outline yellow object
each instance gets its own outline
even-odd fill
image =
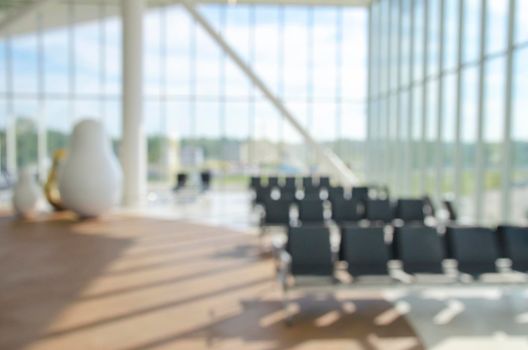
[[[58,169],[62,160],[66,157],[66,151],[63,149],[59,149],[54,152],[53,159],[53,163],[48,176],[44,189],[45,195],[48,201],[56,211],[61,211],[65,210],[64,206],[62,205],[60,193],[58,187]]]

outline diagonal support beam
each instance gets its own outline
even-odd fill
[[[0,33],[2,33],[12,26],[28,17],[50,3],[51,3],[57,0],[37,0],[27,5],[22,7],[13,13],[8,15],[3,21],[0,21]]]
[[[235,51],[199,12],[189,0],[182,0],[181,4],[196,21],[221,48],[251,81],[287,121],[291,124],[293,128],[299,132],[304,139],[314,150],[319,158],[328,166],[335,171],[343,184],[348,185],[357,184],[358,179],[355,175],[334,152],[318,143],[281,101],[266,85],[251,68]]]

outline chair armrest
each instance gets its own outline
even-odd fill
[[[277,271],[277,277],[278,281],[283,289],[286,290],[288,285],[288,277],[290,276],[291,268],[291,257],[289,253],[283,250],[278,254]]]

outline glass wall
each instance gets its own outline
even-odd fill
[[[145,124],[148,141],[149,182],[167,184],[173,181],[175,172],[211,169],[219,183],[246,186],[244,176],[257,171],[276,173],[304,173],[310,171],[323,171],[296,131],[255,88],[239,69],[181,6],[173,4],[149,9],[145,19]],[[93,117],[102,120],[118,153],[121,130],[121,26],[117,6],[111,2],[58,2],[49,9],[26,21],[23,26],[13,28],[0,39],[0,67],[4,73],[0,83],[0,157],[2,169],[13,173],[21,167],[32,166],[45,178],[53,151],[67,146],[69,134],[74,123],[82,118]],[[366,137],[366,101],[368,12],[366,8],[351,7],[259,5],[210,5],[200,5],[199,10],[267,85],[285,104],[318,141],[334,150],[361,178],[364,174],[364,141]]]
[[[487,0],[377,0],[370,7],[372,48],[370,86],[368,127],[376,143],[393,144],[393,121],[410,122],[409,130],[401,127],[399,144],[410,144],[411,162],[405,161],[405,150],[396,152],[404,158],[392,157],[396,164],[390,170],[396,174],[386,175],[386,168],[367,164],[368,176],[391,185],[395,194],[405,196],[431,195],[438,202],[446,198],[453,198],[456,202],[463,222],[491,224],[506,222],[523,223],[528,216],[527,177],[528,160],[522,155],[527,152],[526,118],[522,115],[528,95],[525,67],[528,40],[523,20],[526,16],[526,0],[491,1]],[[373,159],[387,159],[386,147],[372,147]],[[396,70],[397,84],[386,84],[393,80],[385,73],[388,66]],[[394,104],[386,101],[393,96],[401,103]],[[406,179],[411,179],[411,186],[405,184]],[[393,50],[395,44],[400,50]]]

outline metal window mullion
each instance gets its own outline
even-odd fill
[[[517,11],[517,0],[509,0],[509,8],[507,26],[507,36],[508,49],[506,61],[505,92],[505,113],[504,130],[502,152],[502,175],[501,217],[502,221],[507,223],[512,219],[511,210],[512,204],[513,160],[512,130],[513,98],[514,80],[513,76],[514,64],[514,50],[517,22],[516,9]]]
[[[391,138],[390,111],[390,103],[391,101],[388,95],[384,100],[384,109],[383,118],[384,122],[382,124],[384,129],[385,139],[384,160],[385,170],[384,168],[385,180],[385,185],[389,186],[393,185],[391,177],[392,172],[390,170],[392,167],[391,150],[392,152]],[[391,43],[389,37],[391,29],[389,24],[390,22],[390,0],[385,2],[387,9],[382,12],[385,16],[385,21],[381,21],[386,23],[384,29],[386,41],[384,47],[385,53],[384,58],[389,61],[391,50]],[[383,83],[384,91],[389,91],[390,72],[391,64],[386,61],[384,70]]]
[[[6,93],[7,101],[6,106],[8,118],[7,124],[6,145],[7,167],[10,174],[16,177],[17,171],[17,146],[16,123],[16,117],[14,107],[14,92],[13,69],[12,44],[12,35],[6,30],[5,48],[6,62],[5,66],[6,70],[5,74],[7,94]]]
[[[191,139],[197,139],[196,121],[197,111],[197,66],[196,62],[197,58],[197,47],[196,43],[197,37],[197,27],[198,25],[196,20],[192,18],[191,25],[191,30],[190,53],[189,57],[190,75],[190,90],[191,94],[190,99],[190,117]]]
[[[445,43],[444,39],[445,25],[445,14],[446,0],[440,0],[439,23],[439,37],[438,70],[439,74],[437,96],[437,138],[435,147],[436,161],[436,172],[435,179],[436,183],[435,194],[436,198],[440,201],[443,191],[443,178],[444,172],[443,165],[444,167],[443,157],[444,153],[443,151],[444,143],[443,145],[444,131],[444,108],[443,104],[444,96],[444,81],[445,77],[442,75],[444,66],[444,57]]]
[[[378,175],[375,182],[383,182],[386,175],[385,166],[386,168],[385,146],[386,136],[383,127],[384,116],[383,114],[385,105],[384,88],[384,82],[383,80],[386,68],[383,64],[383,59],[384,55],[383,44],[384,29],[383,22],[385,19],[383,15],[383,2],[378,2],[378,45],[378,72],[377,76],[378,84],[378,91],[379,95],[378,102],[377,133],[378,133],[377,152],[378,167],[377,165]]]
[[[166,137],[167,127],[167,120],[168,116],[167,109],[167,85],[168,69],[167,26],[167,3],[161,5],[160,12],[160,65],[161,69],[160,86],[160,95],[159,99],[160,107],[160,132],[162,135],[162,142],[160,143],[162,159],[160,159],[161,164],[160,165],[164,171],[166,180],[170,180],[169,157],[169,149],[168,151],[169,144]]]
[[[222,148],[221,153],[225,161],[227,158],[227,135],[226,118],[227,112],[226,108],[227,96],[227,66],[226,53],[222,50],[220,60],[219,95],[219,116],[221,147]],[[220,12],[220,28],[219,32],[225,37],[227,37],[227,5],[222,5]],[[222,166],[222,171],[224,178],[226,175],[226,168]]]
[[[372,178],[373,174],[372,168],[373,156],[372,150],[373,142],[373,127],[372,123],[373,113],[373,68],[372,64],[373,58],[373,12],[372,3],[368,7],[368,39],[367,48],[368,52],[367,67],[367,72],[368,76],[367,81],[367,109],[366,114],[367,136],[365,141],[366,149],[364,153],[365,178]],[[343,155],[341,144],[342,144],[341,136],[342,122],[341,110],[342,98],[336,101],[338,110],[336,110],[339,120],[337,124],[337,135],[340,142],[340,146],[339,148],[341,156]],[[340,74],[338,71],[337,79],[338,81],[339,91],[336,91],[336,95],[341,95],[340,86],[341,88],[341,81]],[[342,29],[342,17],[341,15],[339,20],[341,31]],[[342,15],[342,10],[340,10],[340,14]],[[341,52],[341,46],[338,46],[340,50]],[[337,45],[342,45],[342,39],[340,44]]]
[[[284,10],[284,6],[278,6],[278,28],[277,33],[278,39],[277,62],[278,60],[277,69],[277,74],[278,95],[284,102],[284,83],[285,71],[284,56],[285,46],[284,29],[285,25]],[[284,153],[285,143],[284,137],[285,117],[281,113],[279,121],[279,145],[280,153],[281,157],[284,157],[285,151]]]
[[[394,180],[394,174],[400,170],[393,167],[392,155],[393,146],[391,138],[391,117],[392,119],[391,100],[389,93],[385,102],[385,111],[384,118],[386,118],[384,127],[385,129],[385,151],[384,149],[385,157],[385,166],[386,168],[384,172],[386,175],[385,185],[389,186],[390,190],[396,190]],[[393,0],[387,0],[387,9],[386,13],[387,17],[385,32],[386,38],[386,55],[387,59],[386,66],[386,75],[384,84],[387,92],[390,90],[391,73],[392,47],[391,37],[392,25],[391,4]]]
[[[394,109],[395,113],[395,145],[393,148],[393,158],[395,166],[395,182],[394,191],[398,194],[402,194],[402,184],[404,180],[403,168],[397,168],[401,164],[400,160],[406,156],[402,153],[404,141],[401,131],[402,115],[401,107],[402,109],[403,89],[403,76],[402,72],[403,64],[403,49],[402,44],[404,36],[403,29],[403,0],[397,0],[398,4],[398,24],[396,30],[397,34],[396,57],[396,85],[395,90],[388,95],[395,95],[395,103],[396,105]],[[391,27],[394,25],[391,22]]]
[[[425,195],[426,189],[427,165],[426,166],[427,148],[428,110],[428,79],[427,81],[428,73],[428,61],[429,57],[428,42],[429,18],[429,0],[424,0],[424,17],[423,50],[423,78],[424,80],[422,88],[422,124],[421,137],[420,158],[420,176],[417,176],[420,180],[419,188],[421,193]]]
[[[410,194],[411,165],[412,143],[412,131],[414,120],[414,90],[413,86],[414,82],[414,56],[415,52],[414,37],[411,37],[409,51],[409,93],[407,118],[407,127],[405,147],[404,169],[403,176],[404,180],[402,184],[403,191],[406,196]],[[416,0],[410,0],[411,5],[410,12],[410,33],[415,36],[415,30]]]
[[[106,24],[106,4],[103,0],[99,4],[99,70],[99,107],[100,119],[105,120],[106,118]]]
[[[38,66],[37,70],[38,74],[38,105],[39,111],[37,117],[38,118],[37,123],[38,132],[37,137],[37,148],[38,160],[37,158],[39,180],[43,182],[46,177],[47,139],[46,130],[47,119],[46,112],[46,103],[44,94],[45,92],[45,75],[44,66],[45,68],[44,55],[43,28],[43,15],[40,10],[36,17],[37,23],[37,54]]]
[[[308,8],[308,19],[307,17],[308,26],[307,41],[308,39],[307,50],[307,93],[306,97],[307,121],[307,130],[313,133],[314,113],[313,111],[314,107],[314,91],[313,87],[314,79],[314,60],[315,56],[314,47],[314,5],[310,5]],[[310,151],[308,154],[308,163],[310,170],[314,168],[312,166],[314,162],[318,164],[321,162],[319,158],[314,159]]]
[[[370,33],[369,32],[370,37],[371,53],[368,60],[368,64],[371,68],[371,97],[371,109],[369,119],[371,134],[370,153],[368,161],[370,165],[370,174],[367,178],[376,183],[379,175],[378,168],[379,160],[377,148],[379,140],[379,129],[377,124],[379,100],[379,90],[378,77],[379,73],[378,58],[378,50],[379,34],[377,30],[379,17],[377,9],[378,8],[375,4],[371,4],[369,8],[371,23],[369,23]]]
[[[476,179],[475,204],[475,222],[479,225],[482,221],[483,216],[484,184],[485,170],[484,147],[483,139],[484,135],[485,109],[484,110],[486,87],[485,88],[486,66],[484,59],[487,47],[486,42],[487,18],[487,0],[481,0],[482,7],[481,11],[480,28],[480,58],[478,84],[478,109],[477,116],[478,120],[477,127],[476,163],[475,172]]]
[[[459,209],[463,190],[462,186],[463,182],[463,164],[462,131],[462,103],[464,100],[463,75],[462,67],[464,55],[463,52],[465,40],[464,40],[466,24],[464,20],[465,16],[465,4],[464,0],[459,2],[458,26],[457,71],[455,111],[455,137],[454,160],[454,196],[455,206]]]
[[[68,43],[69,47],[68,54],[68,59],[69,65],[68,69],[69,73],[69,84],[68,88],[69,92],[69,113],[70,123],[72,123],[75,118],[76,112],[76,63],[75,40],[75,5],[73,2],[69,2],[68,11],[69,18],[68,31]]]
[[[255,155],[256,129],[256,104],[255,85],[252,81],[249,86],[250,89],[249,94],[248,113],[249,121],[249,127],[248,142],[249,146],[248,155],[248,163],[254,165]],[[255,4],[251,4],[250,7],[249,22],[250,20],[249,43],[249,63],[255,70],[256,45],[255,47],[256,37],[255,29],[256,27],[256,11]]]

